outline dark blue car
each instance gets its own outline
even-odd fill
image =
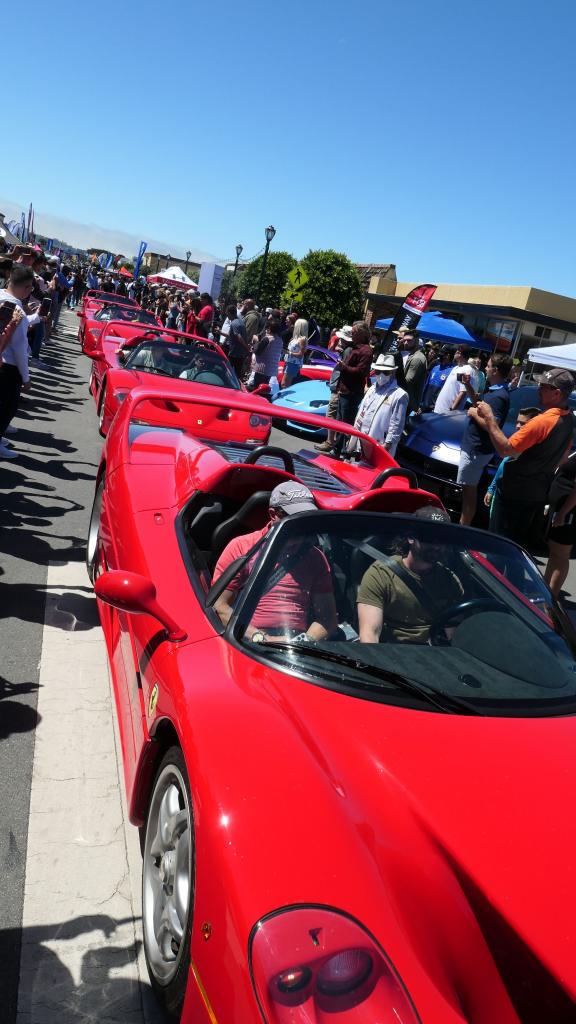
[[[405,433],[395,456],[402,467],[413,469],[417,474],[420,486],[439,495],[446,508],[452,513],[459,514],[461,503],[461,486],[456,483],[461,445],[466,419],[466,412],[455,411],[447,414],[425,413],[412,416],[407,422]],[[539,406],[538,386],[527,385],[514,389],[510,394],[510,410],[502,431],[508,436],[514,432],[518,412],[522,408]],[[496,454],[488,469],[486,484],[500,461]],[[573,392],[570,402],[572,409],[576,411],[576,392]]]

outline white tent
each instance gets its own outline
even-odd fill
[[[190,279],[179,266],[176,265],[159,272],[148,276],[148,283],[164,284],[187,290],[198,290],[198,285]]]
[[[541,365],[563,368],[576,373],[576,344],[567,344],[531,349],[529,350],[528,357],[529,361]]]

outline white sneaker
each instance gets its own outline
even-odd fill
[[[11,448],[14,445],[4,436],[0,438],[0,443],[2,446]]]
[[[18,428],[10,424],[5,429],[5,434],[8,435],[13,435],[17,433],[18,432]]]
[[[4,444],[0,444],[0,459],[14,459],[18,457],[18,453],[5,446]]]

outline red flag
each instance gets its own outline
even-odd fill
[[[437,287],[436,285],[424,284],[418,286],[410,292],[395,315],[384,337],[381,350],[386,351],[392,343],[393,333],[402,330],[415,330],[422,314],[426,311]]]

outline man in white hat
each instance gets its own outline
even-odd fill
[[[354,426],[383,446],[388,453],[394,457],[405,423],[409,397],[407,391],[399,386],[396,379],[397,366],[393,353],[382,353],[371,366],[371,377],[373,382],[363,397],[355,419]],[[357,448],[358,439],[351,438],[347,449],[348,455]]]

